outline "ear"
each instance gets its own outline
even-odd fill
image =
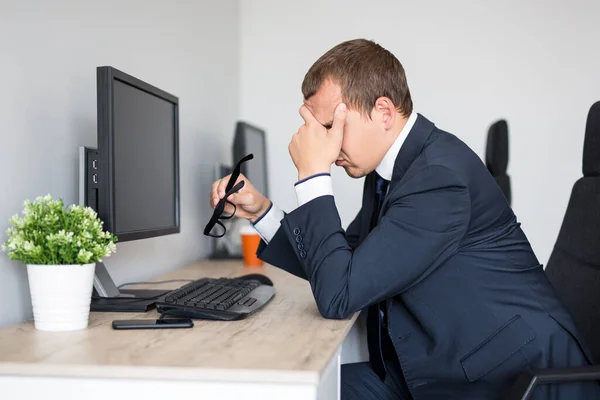
[[[389,98],[385,97],[379,97],[375,103],[374,109],[375,113],[374,114],[376,120],[381,123],[386,130],[390,129],[393,127],[397,112],[392,102]]]

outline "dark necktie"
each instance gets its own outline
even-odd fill
[[[374,212],[371,225],[371,230],[377,225],[378,217],[382,207],[389,183],[389,181],[383,178],[376,173],[375,188],[375,196],[376,204],[375,202]]]
[[[382,350],[382,330],[383,324],[382,307],[385,303],[378,303],[368,307],[367,316],[367,340],[370,364],[373,369],[383,382],[385,378],[386,372]],[[387,190],[389,182],[375,173],[375,194],[373,212],[370,229],[372,230],[377,224],[379,216]]]

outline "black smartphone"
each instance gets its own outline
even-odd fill
[[[113,320],[112,325],[113,329],[119,330],[138,329],[162,329],[185,328],[189,328],[193,327],[193,323],[191,319],[181,318],[164,318],[162,319],[151,319],[129,320]]]

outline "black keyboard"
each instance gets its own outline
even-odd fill
[[[263,284],[257,280],[236,278],[204,278],[185,285],[178,289],[169,292],[159,298],[156,303],[157,310],[162,314],[198,319],[227,320],[242,319],[261,308],[271,299],[275,292],[275,287]]]

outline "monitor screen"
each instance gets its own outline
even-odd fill
[[[264,150],[265,146],[263,132],[251,126],[246,125],[245,128],[246,152],[254,154],[254,160],[252,160],[245,165],[247,177],[250,181],[260,192],[266,196],[268,195],[267,190],[265,163],[265,157]]]
[[[120,241],[125,241],[179,232],[179,179],[178,156],[178,98],[111,67],[98,67],[98,155],[99,159],[98,210],[106,229],[116,234]]]
[[[132,232],[158,228],[170,227],[176,225],[175,204],[175,137],[174,104],[119,81],[114,81],[114,162],[115,212],[115,228],[117,232]]]
[[[254,159],[242,165],[242,172],[255,187],[265,196],[269,196],[268,189],[267,159],[266,150],[265,133],[263,130],[244,122],[238,122],[237,124],[234,142],[233,151],[234,164],[246,155],[251,153],[254,155]]]

